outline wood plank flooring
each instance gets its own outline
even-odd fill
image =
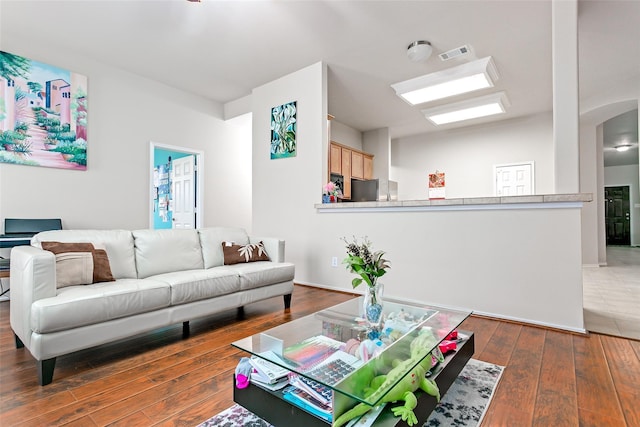
[[[0,302],[0,426],[194,426],[232,405],[232,375],[238,360],[244,354],[229,345],[232,341],[312,313],[354,297],[349,294],[296,285],[290,310],[284,311],[282,298],[275,298],[247,306],[243,317],[239,318],[235,310],[191,322],[191,337],[182,340],[182,325],[176,325],[115,343],[97,347],[58,358],[53,384],[43,387],[37,385],[35,361],[25,349],[16,350],[9,322],[9,302]],[[463,323],[463,329],[475,331],[476,347],[474,358],[506,367],[482,426],[640,426],[640,342],[598,334],[583,336],[508,322],[472,316]]]

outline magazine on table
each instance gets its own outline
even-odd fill
[[[322,362],[303,375],[292,373],[288,376],[290,384],[304,391],[319,401],[328,405],[332,405],[332,387],[339,382],[362,365],[362,361],[356,357],[343,351],[338,350]]]
[[[350,421],[346,424],[346,427],[369,427],[373,425],[382,411],[385,407],[385,402],[375,407],[371,410],[359,418],[354,419]]]
[[[274,352],[270,351],[259,354],[265,358],[253,355],[250,359],[250,363],[256,372],[255,379],[261,382],[272,384],[279,382],[284,378],[286,378],[290,371],[266,359],[276,360],[277,356]],[[254,376],[252,372],[252,380]]]
[[[262,379],[257,372],[253,371],[251,375],[251,382],[255,385],[268,390],[275,391],[282,389],[288,385],[290,385],[287,376],[278,381],[274,383],[262,381]]]
[[[332,407],[320,402],[305,392],[293,386],[288,386],[283,391],[283,398],[293,404],[329,422],[332,422]]]

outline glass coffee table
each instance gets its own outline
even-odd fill
[[[359,297],[237,341],[231,344],[250,354],[256,364],[270,366],[273,371],[286,370],[289,384],[273,390],[254,380],[247,388],[239,389],[234,385],[234,401],[277,427],[297,426],[326,427],[356,405],[361,403],[371,407],[370,413],[378,408],[381,412],[373,425],[381,427],[408,425],[392,414],[390,408],[402,405],[402,401],[387,404],[382,410],[379,405],[385,402],[385,397],[407,374],[416,372],[418,364],[431,368],[426,377],[435,380],[442,397],[474,353],[474,337],[472,332],[457,330],[459,326],[472,312],[384,300],[384,322],[379,328],[371,328],[363,318],[363,298]],[[419,401],[414,411],[420,425],[425,421],[437,403],[433,396],[419,390],[414,393]],[[373,377],[386,376],[373,383],[376,387],[371,387]],[[439,349],[447,350],[443,356]]]

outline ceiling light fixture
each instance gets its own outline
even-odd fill
[[[630,144],[623,144],[615,147],[615,149],[619,152],[623,152],[627,151],[632,148],[632,145]]]
[[[431,55],[433,50],[430,42],[423,40],[419,40],[413,42],[408,46],[407,55],[410,60],[414,62],[423,62],[427,60]]]
[[[436,125],[441,125],[499,114],[505,113],[508,106],[509,102],[504,92],[497,93],[472,99],[444,105],[428,109],[421,110],[426,118]]]
[[[405,81],[391,85],[398,95],[411,105],[415,105],[460,94],[494,86],[494,81],[499,78],[495,64],[490,56],[481,59]]]

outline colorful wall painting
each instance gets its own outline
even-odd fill
[[[87,170],[87,77],[82,75],[50,65],[6,52],[0,50],[0,162],[25,165],[80,170]]]
[[[296,135],[297,125],[296,116],[297,112],[296,105],[296,101],[271,108],[271,144],[270,151],[271,159],[275,159],[295,157],[297,153],[297,146]]]

